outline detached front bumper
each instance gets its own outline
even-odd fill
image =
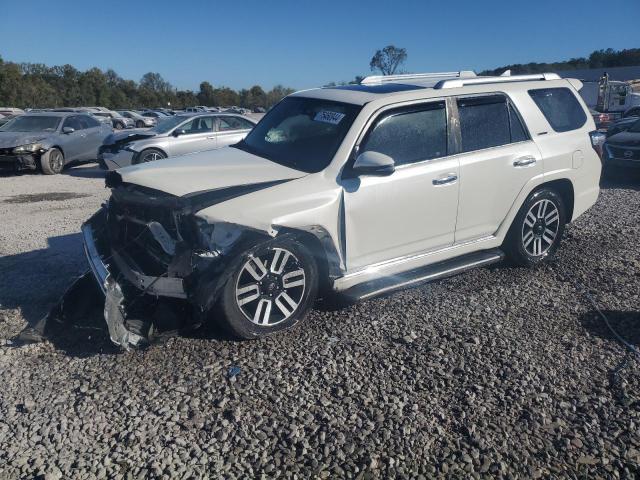
[[[183,279],[175,277],[155,276],[146,275],[138,271],[138,267],[133,262],[129,262],[125,256],[110,247],[106,233],[107,226],[105,209],[102,209],[87,221],[82,227],[85,254],[92,271],[103,292],[107,291],[107,280],[109,276],[119,279],[125,279],[133,286],[151,295],[185,299],[187,295],[184,288]]]
[[[4,154],[0,153],[0,171],[8,172],[12,171],[35,170],[37,169],[39,163],[40,155],[27,154],[23,155]]]

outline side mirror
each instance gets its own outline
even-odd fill
[[[177,129],[173,131],[172,135],[175,137],[177,137],[181,135],[183,135],[187,132],[183,129]]]
[[[75,130],[74,128],[70,127],[63,127],[62,132],[65,134],[70,134],[74,132]]]
[[[353,168],[354,172],[358,174],[384,176],[391,175],[395,170],[395,163],[392,157],[375,151],[365,151],[357,156]]]

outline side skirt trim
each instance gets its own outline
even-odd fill
[[[342,293],[351,300],[363,300],[397,290],[407,288],[418,284],[437,280],[458,274],[473,269],[500,262],[504,259],[504,253],[498,249],[492,249],[468,254],[407,272],[363,283],[350,288]]]

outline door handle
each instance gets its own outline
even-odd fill
[[[208,136],[205,138],[210,139],[216,139],[216,137],[214,136]]]
[[[452,184],[456,182],[458,178],[457,174],[453,173],[448,173],[450,174],[445,174],[445,175],[432,180],[433,185],[438,186],[447,185]]]
[[[524,167],[529,166],[534,164],[538,161],[535,157],[531,156],[524,156],[517,159],[513,162],[513,166],[516,167]]]

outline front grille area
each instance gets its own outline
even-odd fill
[[[107,226],[110,243],[118,252],[128,257],[139,268],[140,272],[146,275],[159,276],[165,273],[173,257],[164,251],[147,226],[149,222],[159,222],[171,237],[177,241],[180,237],[178,230],[176,217],[172,210],[165,207],[147,206],[119,202],[112,197],[109,203]]]
[[[608,148],[610,156],[617,159],[621,159],[625,160],[636,161],[640,160],[640,148],[636,147],[632,148],[623,146],[608,145],[607,149]],[[632,152],[630,154],[626,152]]]

